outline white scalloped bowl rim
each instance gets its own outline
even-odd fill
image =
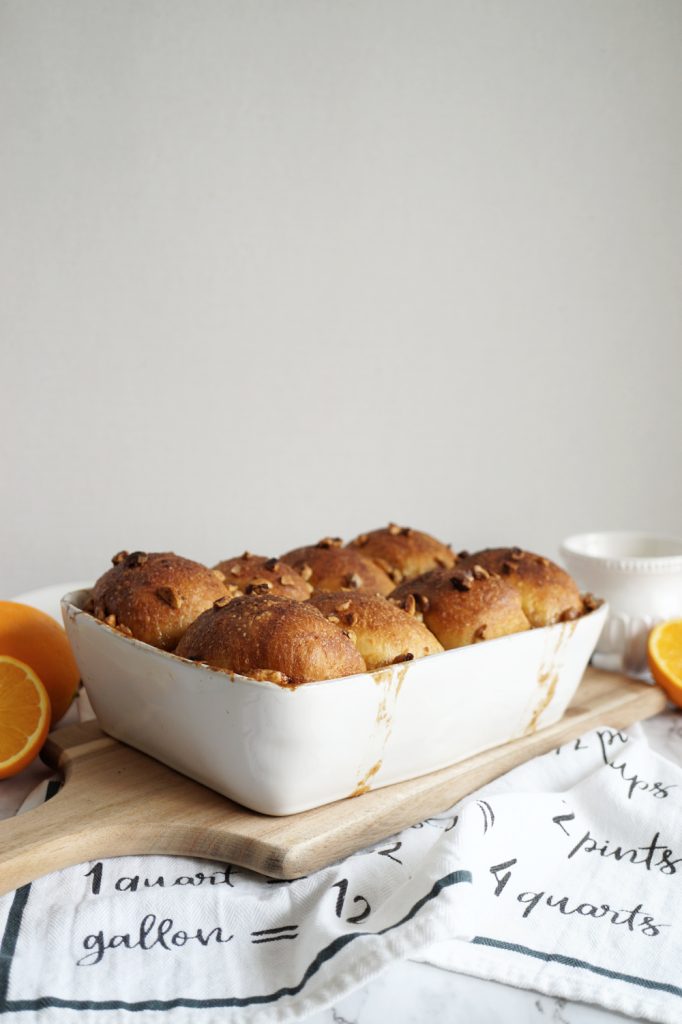
[[[568,537],[560,545],[561,554],[567,562],[574,560],[620,572],[646,573],[657,572],[682,572],[682,539],[643,531],[594,531]]]

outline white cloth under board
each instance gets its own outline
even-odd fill
[[[444,813],[300,881],[280,883],[225,864],[170,857],[125,857],[80,865],[46,877],[0,899],[0,1020],[8,1022],[97,1022],[130,1018],[143,1022],[179,1021],[216,1022],[295,1020],[331,1004],[397,959],[409,958],[566,998],[591,1002],[636,1017],[675,1024],[682,1018],[682,730],[680,715],[671,711],[625,733],[603,727],[512,771]],[[57,784],[43,781],[26,804],[32,806]]]

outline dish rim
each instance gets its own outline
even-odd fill
[[[296,692],[302,688],[311,688],[332,687],[354,679],[370,677],[376,681],[377,676],[404,668],[404,663],[392,665],[339,677],[296,684],[279,684],[269,680],[254,679],[204,662],[187,659],[172,652],[163,650],[134,637],[125,635],[106,623],[98,619],[78,604],[74,599],[81,595],[90,595],[88,588],[68,592],[61,598],[60,605],[65,615],[72,614],[86,615],[98,626],[106,630],[120,641],[128,644],[150,655],[172,660],[172,662],[202,670],[208,670],[217,673],[232,681],[246,682],[252,685],[279,692]],[[470,650],[472,646],[489,649],[491,645],[507,641],[512,637],[529,635],[558,628],[566,624],[559,622],[550,625],[503,635],[476,645],[465,645],[459,648],[447,649],[417,659],[422,662],[447,656],[452,660],[452,656],[458,651]],[[596,608],[586,612],[575,621],[580,621],[602,613],[605,606],[608,613],[608,603],[600,598],[601,602]]]

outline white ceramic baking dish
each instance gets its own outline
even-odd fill
[[[558,721],[576,690],[607,616],[606,605],[575,621],[537,629],[438,654],[374,672],[288,688],[239,676],[181,659],[119,633],[82,610],[89,591],[77,591],[63,597],[62,609],[67,632],[98,721],[104,731],[249,808],[271,815],[286,815],[430,772]]]

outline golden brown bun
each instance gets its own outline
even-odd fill
[[[175,653],[180,656],[253,678],[266,679],[283,684],[296,684],[351,675],[365,671],[365,663],[353,644],[339,627],[327,621],[320,611],[308,603],[267,595],[252,595],[221,602],[200,616],[184,635]]]
[[[221,574],[198,563],[171,553],[121,552],[112,559],[115,565],[94,584],[91,596],[92,610],[95,615],[121,631],[161,649],[172,650],[189,625],[216,600],[227,593]]]
[[[389,576],[373,562],[352,548],[344,548],[339,538],[326,538],[316,545],[295,549],[281,556],[281,560],[294,567],[306,579],[311,583],[315,591],[361,590],[387,595],[393,589],[394,585]]]
[[[428,534],[406,527],[401,527],[391,523],[387,528],[375,530],[361,535],[351,542],[349,546],[360,550],[363,555],[371,559],[388,574],[395,584],[414,578],[438,567],[450,568],[456,563],[456,557],[450,548]]]
[[[548,559],[530,552],[523,551],[517,547],[484,549],[459,560],[458,567],[471,569],[476,565],[499,574],[518,591],[525,614],[533,627],[540,627],[575,618],[583,613],[583,605],[578,588],[569,574]]]
[[[454,569],[437,569],[398,586],[391,596],[409,611],[414,607],[446,650],[529,629],[529,623],[523,611],[519,594],[505,579],[488,574],[485,569],[478,573],[458,567]]]
[[[252,594],[270,594],[289,598],[300,601],[306,601],[312,592],[312,586],[297,572],[290,566],[275,559],[246,552],[241,556],[219,562],[214,568],[224,574],[228,593],[235,597]]]
[[[313,595],[310,601],[331,622],[349,631],[350,636],[364,660],[368,669],[373,670],[401,661],[407,661],[442,651],[442,646],[425,625],[382,596],[359,591],[340,591],[335,593],[318,592]]]

